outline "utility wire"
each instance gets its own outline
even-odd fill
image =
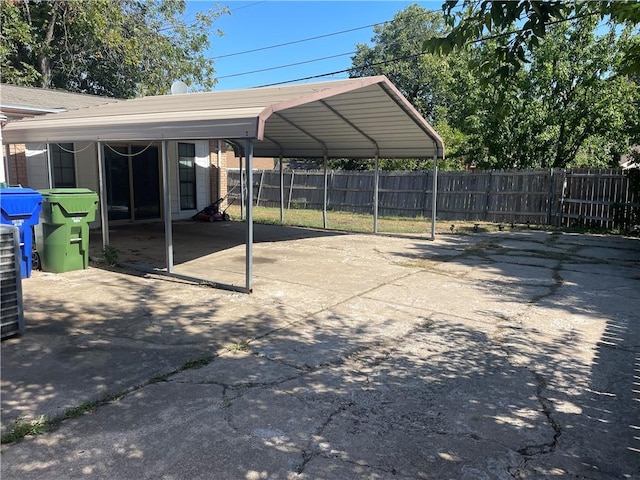
[[[214,60],[247,54],[265,50],[277,48],[290,45],[302,43],[319,39],[356,31],[391,22],[390,21],[386,21],[384,22],[376,23],[364,26],[327,34],[297,40],[253,49],[239,52],[212,57],[212,60]]]
[[[348,72],[354,69],[353,67],[345,69],[321,74],[320,74],[289,80],[262,85],[256,88],[275,86],[285,84],[325,77]],[[478,43],[502,37],[524,32],[526,29],[518,29],[487,36],[468,41],[466,45]],[[376,66],[384,65],[403,60],[413,59],[429,53],[427,52],[419,52],[421,53],[398,57],[370,64],[364,66],[364,68],[370,68]],[[583,18],[589,16],[598,15],[594,12],[552,21],[545,25],[549,26]],[[315,60],[311,60],[303,63],[310,63]],[[244,74],[236,74],[237,77]]]
[[[282,47],[306,42],[352,32],[369,28],[393,22],[393,20],[389,20],[353,28],[331,33],[305,38],[283,43],[238,52],[216,56],[211,58],[214,60],[236,56]],[[440,9],[428,10],[420,14],[430,14],[440,12]]]
[[[302,81],[334,75],[348,72],[354,68],[352,66],[351,68],[335,71],[327,73],[310,76],[298,79],[285,81],[262,85],[255,88],[267,87]],[[373,63],[365,65],[364,68],[370,68],[376,66],[383,65],[401,60],[407,60],[417,58],[423,55],[427,55],[427,52],[422,52],[417,54],[407,55],[400,57],[396,57],[392,59]]]
[[[259,4],[265,3],[268,1],[266,0],[261,0],[263,1],[258,1],[245,5],[237,7],[234,8],[229,10],[230,12],[231,13],[232,13],[239,10],[255,6]]]
[[[357,53],[358,52],[347,52],[345,53],[337,54],[309,60],[277,66],[271,67],[245,72],[226,75],[217,77],[217,79],[222,79],[241,76],[279,69],[300,65],[304,64],[313,63],[319,61],[335,58],[343,56],[350,55]]]

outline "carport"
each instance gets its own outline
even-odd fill
[[[325,186],[323,213],[325,228],[327,215],[327,162],[329,158],[371,158],[375,163],[374,198],[374,231],[377,231],[378,205],[378,159],[383,158],[432,158],[437,173],[437,159],[444,158],[444,143],[438,134],[401,93],[384,75],[308,84],[238,90],[144,97],[13,122],[3,129],[4,142],[11,143],[44,142],[96,142],[100,199],[106,198],[103,154],[101,147],[109,142],[130,141],[161,141],[162,172],[166,257],[166,268],[153,272],[211,284],[217,287],[250,293],[253,285],[253,201],[252,157],[324,158]],[[168,185],[168,167],[167,142],[189,139],[214,140],[231,143],[246,161],[246,226],[245,285],[227,285],[208,279],[185,276],[174,272],[170,189]],[[103,247],[109,244],[109,225],[105,202],[100,201],[100,211]],[[438,178],[434,175],[434,192],[431,236],[435,236],[435,184]]]

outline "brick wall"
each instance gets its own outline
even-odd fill
[[[8,162],[7,182],[12,186],[21,185],[24,187],[28,186],[27,166],[26,161],[25,146],[20,144],[19,145],[11,144],[9,146],[10,152]]]
[[[210,158],[210,193],[211,201],[213,202],[220,198],[225,196],[227,191],[227,159],[226,144],[223,144],[220,162],[218,162],[218,140],[209,140]],[[220,206],[223,210],[227,205],[226,200]],[[218,163],[220,164],[220,168],[218,168]]]

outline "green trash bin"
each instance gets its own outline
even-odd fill
[[[88,189],[78,188],[57,188],[53,189],[39,190],[42,195],[42,207],[38,229],[36,233],[36,248],[40,257],[41,267],[44,272],[60,273],[87,268],[89,256],[89,223],[95,220],[98,201],[98,194]]]

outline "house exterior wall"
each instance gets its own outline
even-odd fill
[[[253,157],[252,165],[254,170],[270,170],[274,169],[276,164],[276,160],[272,157]],[[233,152],[228,152],[228,158],[227,167],[231,169],[238,169],[240,164],[240,158],[235,156],[234,157]],[[246,159],[243,159],[243,170],[245,166]]]
[[[86,188],[99,193],[99,177],[97,159],[97,149],[95,143],[88,143],[74,143],[75,161],[76,187]]]
[[[221,157],[221,164],[225,174],[218,176],[217,141],[192,140],[179,143],[194,143],[196,155],[196,209],[180,210],[180,190],[178,168],[178,142],[168,142],[169,178],[172,218],[177,220],[189,218],[219,197],[219,192],[226,192],[226,182],[225,153]],[[47,163],[47,152],[45,144],[28,144],[26,145],[10,145],[9,180],[10,185],[20,185],[38,190],[49,188],[49,173]],[[96,143],[83,142],[74,144],[76,187],[89,189],[99,194],[99,175]],[[91,228],[100,227],[100,215],[97,213],[95,221],[90,224]],[[223,190],[219,190],[218,179],[222,179]],[[158,150],[161,155],[161,144],[157,143]]]
[[[49,174],[47,166],[47,152],[45,144],[25,144],[25,151],[26,169],[28,174],[27,185],[28,187],[36,190],[49,188]]]
[[[219,157],[218,153],[218,140],[181,141],[181,143],[195,143],[196,155],[196,201],[197,209],[180,211],[178,163],[178,142],[168,142],[169,178],[172,218],[176,220],[187,219],[213,202],[227,194],[227,160],[233,157],[233,152],[227,152],[226,143],[222,142]],[[8,163],[8,180],[11,185],[20,185],[38,190],[50,188],[46,145],[42,144],[12,145],[8,146],[11,154]],[[99,194],[99,179],[96,144],[91,142],[81,142],[74,145],[76,187],[89,189]],[[99,211],[97,212],[95,221],[90,224],[90,228],[99,228],[101,223]],[[221,208],[226,208],[227,204],[226,198],[221,204]],[[159,153],[161,152],[161,143],[156,143]]]
[[[209,141],[188,141],[168,142],[169,180],[171,199],[172,219],[187,219],[191,217],[198,211],[206,207],[210,202],[210,181],[209,170],[210,164]],[[196,185],[196,210],[180,210],[180,190],[178,167],[178,143],[190,143],[195,145]]]
[[[209,140],[210,176],[210,190],[209,195],[212,202],[226,195],[227,187],[227,155],[226,146],[223,141],[221,147],[222,148],[218,149],[218,140]],[[224,209],[227,206],[226,199],[221,203],[220,207]]]

